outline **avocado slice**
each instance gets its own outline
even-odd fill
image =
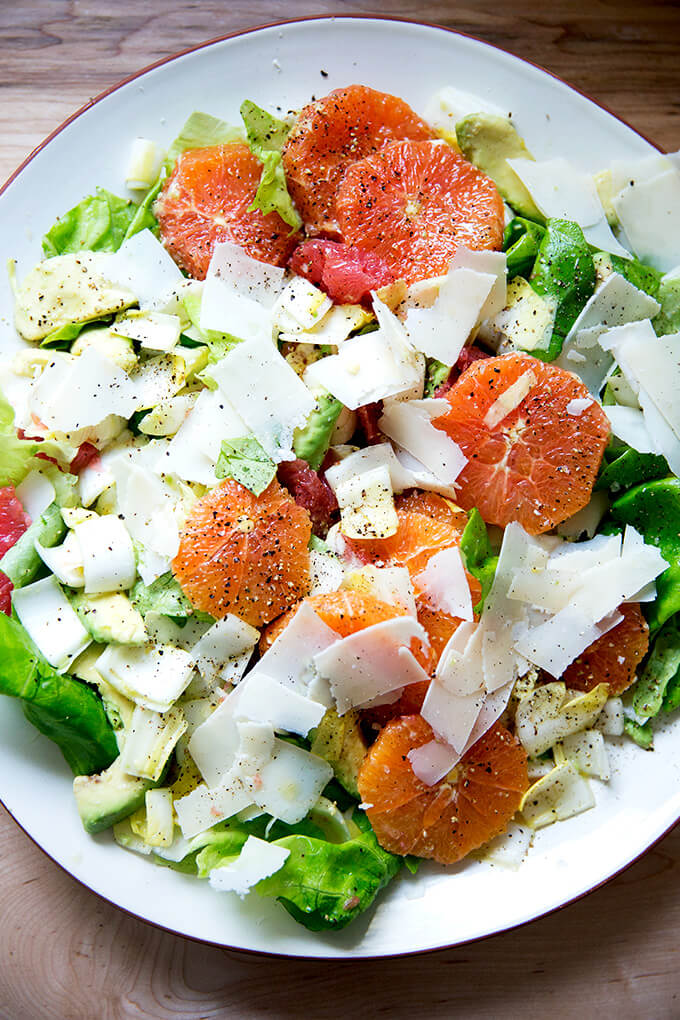
[[[351,711],[340,717],[334,709],[329,709],[315,731],[310,751],[327,761],[332,766],[336,778],[346,791],[356,797],[360,797],[357,783],[358,773],[368,748],[361,731],[358,713]]]
[[[141,645],[149,640],[143,618],[126,595],[119,593],[110,593],[95,595],[89,595],[79,592],[71,596],[71,602],[82,623],[96,642],[103,643],[115,642],[120,644]]]
[[[109,828],[117,822],[127,817],[143,805],[146,791],[160,785],[162,780],[154,781],[129,775],[123,770],[120,755],[104,772],[90,776],[79,776],[74,779],[73,789],[79,814],[86,832],[93,834]]]
[[[467,116],[456,124],[456,134],[459,146],[465,158],[491,177],[505,201],[520,215],[544,223],[544,218],[533,201],[529,192],[517,174],[509,165],[506,160],[516,158],[534,159],[509,119],[488,113],[475,113]]]

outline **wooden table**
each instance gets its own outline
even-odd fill
[[[618,879],[588,898],[516,932],[467,947],[410,959],[360,963],[276,961],[211,948],[160,932],[100,900],[51,863],[0,808],[0,1020],[117,1020],[121,1018],[296,1017],[319,1018],[355,1017],[364,1012],[382,1017],[461,1017],[493,1020],[523,1016],[644,1018],[658,1020],[680,1016],[677,944],[680,937],[680,827]],[[365,3],[254,2],[153,0],[18,0],[0,3],[0,36],[2,79],[0,179],[4,179],[43,137],[90,97],[151,61],[211,37],[256,24],[315,13],[369,13]],[[675,3],[652,0],[643,4],[620,0],[555,0],[547,5],[526,0],[410,3],[394,1],[377,7],[380,12],[438,22],[484,38],[560,74],[607,105],[664,148],[680,148],[680,13]]]

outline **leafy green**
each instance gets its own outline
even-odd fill
[[[302,225],[302,221],[293,203],[288,191],[282,159],[282,150],[289,131],[288,125],[280,119],[276,118],[249,100],[245,100],[239,109],[246,129],[248,143],[253,154],[264,164],[257,192],[249,211],[258,209],[264,214],[275,212],[294,230],[298,230]]]
[[[241,129],[211,115],[196,110],[191,114],[170,146],[167,155],[165,165],[167,172],[171,171],[179,155],[188,150],[205,148],[232,142],[243,141],[243,134]]]
[[[503,239],[503,249],[506,253],[508,280],[520,275],[528,278],[533,268],[542,241],[546,232],[545,228],[540,224],[522,217],[515,217],[505,228]]]
[[[655,632],[674,614],[680,610],[680,480],[673,477],[644,483],[629,490],[612,504],[608,522],[616,526],[631,524],[643,535],[646,543],[657,546],[670,566],[656,579],[657,597],[653,603],[645,604],[645,610],[651,631]]]
[[[22,626],[12,618],[0,613],[0,693],[21,699],[26,717],[38,730],[57,744],[75,775],[91,774],[106,769],[119,754],[114,731],[109,723],[100,698],[91,688],[70,676],[57,674],[40,655]]]
[[[652,323],[657,335],[662,336],[680,331],[680,278],[661,279],[656,297],[661,305],[661,309],[654,318]]]
[[[222,441],[220,454],[214,471],[218,478],[230,478],[240,483],[258,497],[269,485],[276,474],[276,466],[253,435],[243,437]]]
[[[653,750],[653,732],[649,721],[642,724],[630,718],[624,718],[624,733],[628,736],[643,749],[648,750]]]
[[[85,327],[86,323],[69,323],[54,330],[45,337],[40,343],[40,347],[46,347],[63,350],[67,350],[70,348],[72,341],[78,337]]]
[[[7,576],[15,588],[20,588],[30,583],[37,575],[42,565],[42,561],[35,548],[35,542],[39,541],[44,547],[53,547],[59,543],[66,531],[59,504],[54,501],[37,520],[33,522],[25,532],[0,560],[0,571]]]
[[[637,715],[646,718],[655,717],[661,710],[668,687],[680,671],[680,628],[675,617],[666,622],[657,635],[643,670],[633,690],[633,707]]]
[[[137,212],[137,205],[129,199],[121,198],[99,187],[94,195],[87,196],[60,217],[45,235],[42,242],[43,253],[47,257],[84,251],[116,251],[120,247]]]
[[[609,255],[613,271],[623,276],[629,283],[648,294],[653,298],[658,299],[659,288],[662,274],[653,268],[633,258],[627,259],[614,255]]]
[[[133,605],[143,616],[150,611],[180,620],[194,615],[198,618],[201,614],[193,608],[190,602],[171,573],[167,572],[154,580],[151,584],[147,585],[139,578],[130,591],[130,599]]]
[[[534,347],[530,353],[543,360],[551,361],[558,357],[567,334],[595,288],[596,277],[593,255],[580,227],[576,223],[566,220],[552,219],[547,221],[546,232],[541,242],[529,282],[539,295],[553,298],[557,304],[553,334],[546,347]]]
[[[477,509],[473,508],[469,514],[468,521],[461,537],[460,549],[467,571],[478,579],[481,585],[482,591],[479,603],[474,607],[476,612],[481,612],[486,598],[492,586],[499,557],[493,553],[489,541],[485,522]]]
[[[0,391],[0,487],[19,484],[31,468],[35,465],[34,456],[39,450],[39,444],[31,440],[18,439],[14,423],[14,412],[12,407]]]
[[[319,470],[329,446],[332,433],[338,418],[343,408],[343,403],[329,393],[324,393],[316,397],[316,405],[303,428],[297,430],[294,439],[293,448],[297,457],[306,461],[315,470]]]
[[[162,188],[166,175],[164,168],[160,176],[153,186],[149,189],[144,198],[137,208],[134,215],[129,224],[124,237],[125,241],[139,232],[144,229],[149,229],[156,234],[158,227],[158,222],[152,210],[152,205]]]
[[[677,710],[680,706],[680,670],[669,682],[666,689],[662,706],[663,711],[668,713]]]
[[[609,489],[613,493],[621,492],[641,483],[666,476],[669,472],[668,464],[663,456],[652,454],[643,454],[627,446],[618,445],[605,453],[605,457],[596,484],[595,488],[599,490]]]
[[[437,389],[446,382],[451,371],[451,367],[434,358],[428,358],[426,365],[426,372],[424,394],[426,398],[433,397]]]

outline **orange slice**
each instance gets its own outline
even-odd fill
[[[370,251],[384,259],[394,274],[410,283],[445,273],[458,247],[462,245],[475,250],[500,248],[504,229],[503,202],[492,180],[455,152],[444,141],[399,141],[392,144],[348,167],[338,187],[336,198],[337,218],[343,241]]]
[[[411,715],[392,720],[386,725],[368,752],[359,772],[358,787],[371,824],[381,846],[391,852],[403,855],[410,854],[448,864],[454,863],[502,832],[514,815],[528,786],[526,753],[514,736],[497,723],[467,752],[456,767],[439,783],[430,788],[415,776],[408,758],[409,751],[433,740],[433,730],[421,716]]]
[[[311,524],[308,513],[274,480],[258,498],[236,481],[223,482],[195,504],[181,533],[179,550],[172,564],[172,570],[185,593],[195,607],[217,618],[233,613],[257,628],[273,620],[300,599],[309,588],[309,543]]]
[[[517,520],[529,534],[536,535],[548,531],[588,504],[610,431],[607,416],[580,381],[569,372],[525,354],[516,353],[474,362],[446,394],[451,409],[432,423],[447,433],[460,447],[469,461],[457,479],[457,500],[465,510],[476,506],[487,523],[503,526]],[[532,385],[525,397],[497,422],[488,418],[494,402],[521,378]]]
[[[589,646],[566,670],[563,679],[568,688],[588,692],[600,683],[605,682],[609,684],[610,696],[617,696],[630,687],[636,677],[636,669],[646,654],[649,646],[649,628],[638,603],[622,604],[619,608],[624,617],[621,622]]]
[[[228,240],[243,247],[250,257],[276,265],[284,265],[300,239],[299,234],[291,235],[290,227],[275,213],[262,214],[259,210],[249,211],[259,184],[262,166],[246,144],[231,143],[187,151],[180,155],[172,172],[154,206],[154,212],[159,222],[162,241],[179,266],[195,279],[204,279],[216,243]]]

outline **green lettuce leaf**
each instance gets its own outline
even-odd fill
[[[553,334],[546,347],[532,349],[531,353],[542,360],[551,361],[558,357],[567,334],[595,288],[596,276],[595,267],[591,250],[578,224],[567,220],[552,219],[547,222],[545,234],[541,241],[529,282],[539,295],[553,298],[557,304]]]
[[[474,608],[476,612],[481,612],[486,598],[492,586],[499,557],[493,553],[489,541],[485,522],[477,509],[473,508],[469,514],[468,521],[461,537],[460,549],[466,568],[481,584],[482,592],[480,600]]]
[[[142,230],[149,229],[154,233],[158,233],[158,222],[152,210],[153,203],[161,190],[167,175],[164,167],[158,179],[146,194],[143,200],[137,207],[134,215],[129,224],[124,237],[125,241]]]
[[[168,173],[171,171],[179,155],[188,150],[205,148],[237,141],[243,141],[243,133],[241,129],[233,126],[222,120],[211,115],[196,110],[189,117],[172,143],[167,154],[165,166]]]
[[[20,699],[26,716],[38,730],[58,745],[67,762],[75,775],[87,775],[105,770],[119,754],[114,731],[109,722],[99,696],[85,684],[67,675],[58,675],[41,656],[20,623],[0,612],[0,693]]]
[[[43,253],[47,257],[83,251],[116,251],[120,247],[137,212],[138,206],[129,199],[121,198],[99,187],[94,195],[87,196],[60,217],[45,235],[42,242]]]
[[[540,224],[522,217],[515,217],[505,228],[503,239],[503,249],[506,253],[508,278],[510,280],[519,274],[528,279],[534,266],[539,249],[546,232],[545,228]]]
[[[42,561],[35,548],[35,542],[39,541],[46,548],[56,546],[64,536],[67,530],[62,517],[61,508],[57,502],[53,502],[38,519],[34,521],[24,533],[0,560],[0,571],[7,576],[15,588],[20,588],[30,583],[37,575],[42,566]]]
[[[624,718],[624,733],[644,750],[653,750],[653,731],[649,721],[642,724],[630,718]]]
[[[680,630],[676,616],[665,623],[655,638],[649,655],[640,676],[633,689],[633,707],[637,715],[646,718],[654,717],[661,711],[667,690],[680,671]]]
[[[662,279],[659,285],[658,292],[654,295],[661,305],[661,309],[654,319],[652,323],[657,335],[661,336],[675,333],[680,331],[680,278],[675,277],[667,280]]]
[[[0,487],[19,484],[31,468],[37,466],[34,457],[41,447],[35,441],[19,439],[17,435],[14,423],[14,410],[0,391]]]
[[[222,441],[220,454],[215,469],[216,476],[221,479],[228,478],[240,483],[258,497],[269,485],[276,474],[276,466],[253,435],[243,437]]]
[[[130,591],[129,597],[134,607],[144,616],[150,611],[179,620],[186,619],[190,616],[198,614],[172,574],[168,572],[155,579],[151,584],[147,585],[139,578]]]
[[[273,116],[249,100],[245,100],[239,109],[246,129],[248,143],[253,153],[264,164],[257,192],[249,211],[258,209],[264,214],[275,212],[294,230],[298,230],[302,225],[302,221],[293,203],[288,191],[282,160],[282,149],[287,137],[289,129],[286,123]]]

